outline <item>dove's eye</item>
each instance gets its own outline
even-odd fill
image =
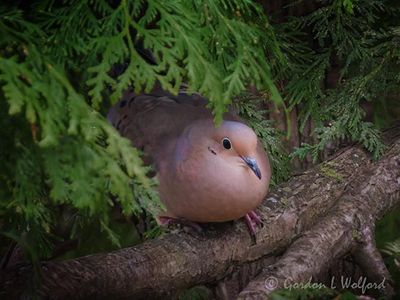
[[[231,141],[227,138],[225,137],[224,139],[223,137],[222,144],[224,148],[229,150],[230,149],[232,148]]]

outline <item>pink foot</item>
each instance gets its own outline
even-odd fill
[[[254,236],[255,236],[256,229],[257,225],[261,225],[262,223],[262,221],[255,211],[251,211],[245,215],[245,221],[249,229],[251,235]]]
[[[203,230],[201,226],[197,223],[184,219],[180,218],[176,218],[167,216],[158,216],[157,219],[157,223],[161,226],[167,227],[174,224],[177,224],[189,227],[190,228],[195,230],[196,232],[201,233]]]

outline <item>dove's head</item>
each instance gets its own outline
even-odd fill
[[[214,128],[212,133],[213,145],[209,147],[223,158],[228,160],[237,159],[242,163],[249,167],[260,180],[262,177],[261,171],[257,159],[257,148],[258,140],[254,131],[243,123],[232,121],[223,121],[221,126]]]
[[[177,161],[184,161],[191,155],[196,157],[200,153],[206,153],[206,157],[214,157],[221,163],[226,163],[226,166],[231,166],[248,167],[260,181],[265,175],[264,179],[269,180],[270,172],[268,160],[262,147],[258,144],[259,142],[255,133],[251,128],[244,124],[236,121],[223,121],[221,125],[216,127],[211,119],[196,121],[186,130],[178,141],[175,156]],[[216,160],[210,159],[206,161],[214,161]]]

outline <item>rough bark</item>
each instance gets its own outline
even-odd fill
[[[45,298],[60,299],[83,298],[110,299],[171,297],[181,290],[197,284],[219,281],[238,269],[248,266],[265,270],[242,292],[241,297],[246,299],[265,297],[270,291],[265,288],[265,279],[272,274],[282,281],[288,276],[297,281],[302,281],[319,272],[337,258],[355,250],[377,254],[373,244],[366,242],[369,238],[362,238],[373,226],[375,221],[400,202],[400,125],[388,131],[389,148],[387,154],[378,162],[371,161],[370,156],[358,147],[345,148],[333,158],[275,188],[267,197],[258,211],[265,224],[257,233],[257,243],[253,242],[243,222],[208,225],[203,234],[172,233],[137,246],[109,253],[91,255],[72,260],[57,262],[44,262],[40,265],[43,276],[38,292]],[[33,271],[30,266],[17,266],[0,273],[0,297],[8,299],[19,298],[27,288]],[[370,274],[361,259],[359,263],[364,266],[366,274]],[[281,258],[275,259],[286,250]],[[382,267],[378,259],[377,266]]]
[[[306,282],[320,272],[322,268],[328,269],[335,260],[343,256],[353,249],[356,260],[369,278],[375,282],[381,282],[385,279],[387,283],[382,291],[386,295],[392,295],[393,291],[389,279],[389,274],[386,269],[379,253],[375,246],[372,234],[375,221],[395,206],[400,198],[400,141],[397,141],[388,152],[386,156],[369,170],[360,174],[353,182],[348,184],[345,192],[328,214],[310,229],[303,233],[288,249],[278,262],[268,267],[240,293],[239,299],[263,299],[275,289],[286,287],[293,282]]]

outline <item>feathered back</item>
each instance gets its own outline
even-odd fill
[[[207,103],[206,99],[195,93],[190,95],[186,94],[185,90],[181,90],[177,96],[163,90],[157,86],[150,93],[137,94],[130,90],[126,91],[121,99],[115,106],[111,108],[108,114],[108,119],[121,135],[131,140],[134,146],[142,151],[146,154],[145,163],[149,164],[155,162],[157,163],[158,158],[171,141],[175,141],[187,126],[195,120],[209,118],[213,118],[211,111],[206,107]],[[242,122],[240,118],[230,113],[225,113],[224,120],[234,120]]]

